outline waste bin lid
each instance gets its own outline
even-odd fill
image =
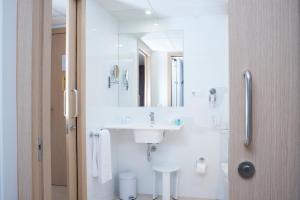
[[[136,179],[136,174],[132,173],[134,172],[126,171],[128,172],[123,172],[119,174],[119,178],[122,179]]]

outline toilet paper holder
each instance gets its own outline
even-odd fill
[[[207,164],[205,163],[205,159],[204,157],[200,157],[200,158],[196,160],[196,164],[195,168],[196,172],[200,175],[205,175],[207,170]]]
[[[204,163],[205,162],[205,158],[204,157],[200,157],[196,162],[196,164],[199,163]]]

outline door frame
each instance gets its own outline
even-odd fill
[[[29,0],[27,1],[18,1],[17,10],[17,65],[16,73],[17,81],[16,85],[17,89],[16,93],[17,97],[17,135],[18,141],[17,145],[18,153],[17,157],[18,175],[18,195],[20,200],[25,200],[29,199],[34,200],[52,200],[51,167],[51,139],[50,135],[51,119],[51,45],[52,23],[52,0]],[[77,33],[76,65],[77,69],[77,85],[79,93],[79,111],[80,115],[77,120],[77,148],[78,200],[87,200],[86,150],[85,127],[85,44],[85,0],[70,0],[71,4],[76,4],[77,16],[77,25],[76,29]],[[43,151],[42,152],[42,163],[38,159],[38,138],[42,138]]]
[[[86,61],[85,57],[86,53],[85,34],[85,27],[86,5],[86,0],[77,0],[77,88],[79,92],[79,116],[77,119],[77,152],[78,176],[77,174],[78,180],[78,200],[87,200],[87,168],[86,161],[87,163],[86,154],[86,88],[86,64],[85,66]]]

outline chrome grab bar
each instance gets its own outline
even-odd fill
[[[74,92],[75,96],[75,112],[73,116],[71,117],[74,118],[78,117],[78,91],[75,89],[70,90],[73,92]],[[65,90],[64,93],[64,117],[67,118],[68,116],[67,109],[68,111],[67,106],[67,99],[66,101],[67,95],[67,90]]]
[[[78,90],[74,89],[70,90],[73,92],[74,92],[75,96],[75,114],[71,117],[74,118],[78,117]]]
[[[243,141],[245,146],[249,146],[251,144],[252,138],[252,75],[250,71],[248,70],[247,69],[244,73],[245,89],[245,136],[244,141]]]

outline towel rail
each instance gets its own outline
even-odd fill
[[[89,138],[96,137],[100,137],[101,133],[99,132],[95,132],[91,131],[89,135],[91,137]],[[104,129],[100,129],[100,131],[106,130]]]
[[[90,133],[90,138],[95,137],[100,137],[100,133],[95,132],[97,133],[91,132]]]

